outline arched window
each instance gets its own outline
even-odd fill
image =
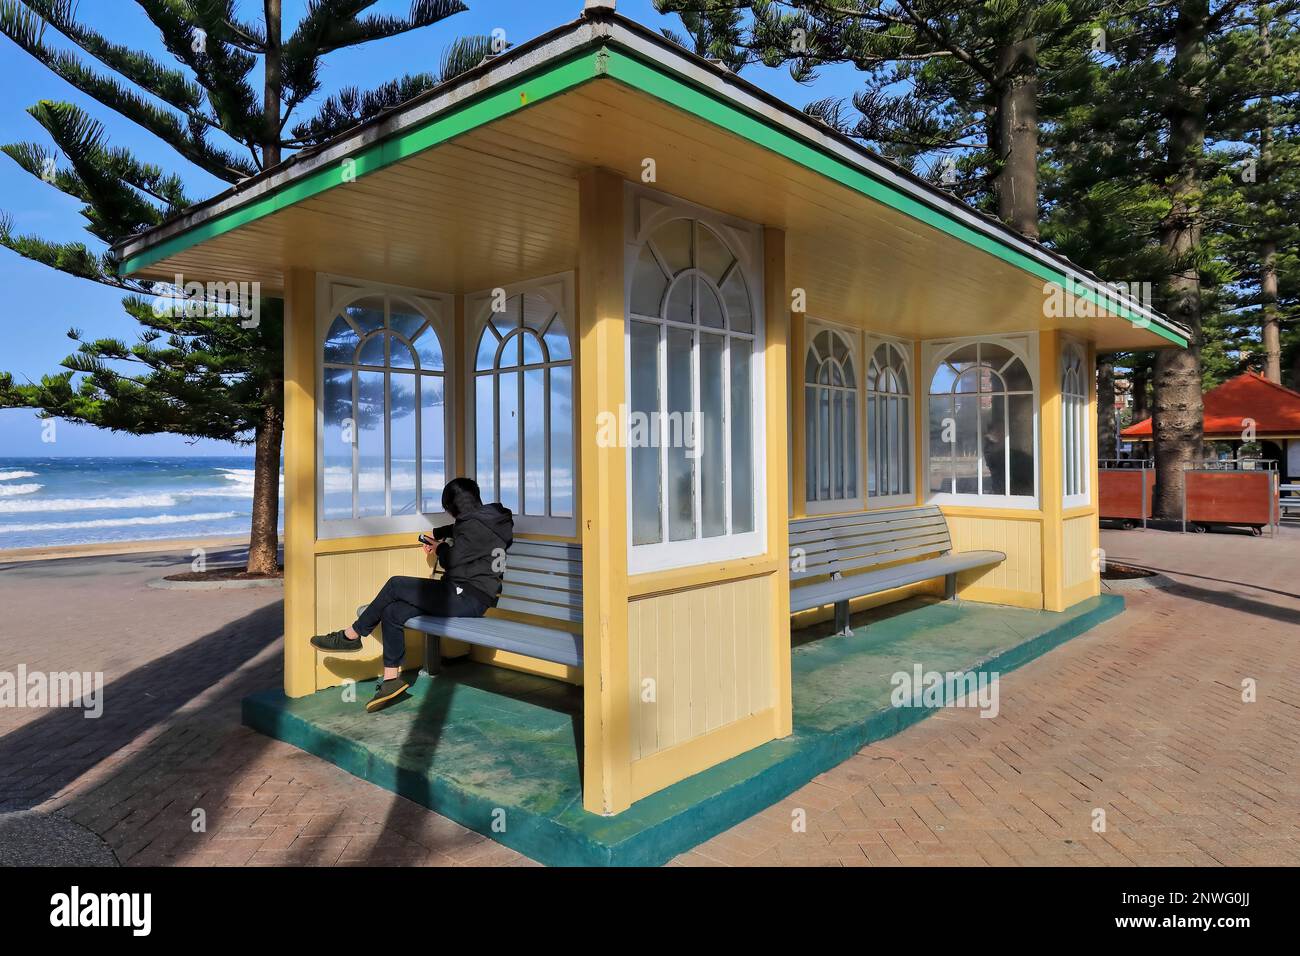
[[[363,292],[345,287],[340,289],[340,306],[327,314],[321,356],[321,475],[319,491],[321,528],[329,533],[378,532],[430,525],[421,515],[441,512],[440,494],[447,477],[447,413],[444,353],[437,326],[441,304],[413,296]]]
[[[1085,504],[1089,497],[1088,475],[1090,468],[1088,413],[1089,398],[1088,365],[1083,349],[1073,343],[1065,343],[1062,354],[1061,375],[1063,482],[1063,495],[1066,504]]]
[[[568,325],[562,302],[543,291],[525,289],[509,295],[502,289],[485,295],[479,307],[481,327],[475,347],[474,396],[474,456],[476,475],[485,501],[498,500],[518,515],[537,519],[534,530],[547,530],[547,519],[571,520],[574,514],[573,359]]]
[[[929,457],[931,494],[1021,499],[1034,498],[1036,486],[1036,403],[1034,383],[1024,358],[1002,343],[982,341],[941,348],[929,387]]]
[[[911,447],[912,425],[911,409],[912,401],[910,363],[906,347],[893,342],[880,342],[872,352],[867,370],[868,497],[875,503],[895,497],[908,500],[913,498],[912,471],[913,452]]]
[[[722,230],[695,218],[673,218],[659,224],[633,251],[627,338],[629,361],[629,427],[632,564],[637,570],[691,564],[757,552],[763,547],[759,537],[761,497],[756,487],[759,384],[756,288],[740,256],[738,230]]]
[[[858,386],[852,346],[847,336],[835,330],[825,329],[815,333],[808,347],[805,364],[805,421],[806,499],[808,503],[854,503],[860,500],[858,440]]]

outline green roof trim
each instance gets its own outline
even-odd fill
[[[610,49],[606,73],[610,77],[708,121],[981,250],[1018,267],[1036,277],[1062,286],[1078,297],[1115,312],[1136,325],[1150,329],[1180,347],[1187,347],[1187,339],[1116,301],[1079,286],[1071,277],[951,218],[840,159],[725,102],[694,85],[683,81],[634,56]]]
[[[454,107],[420,125],[364,147],[329,168],[318,169],[253,200],[124,259],[121,272],[127,276],[175,254],[355,179],[393,164],[484,125],[575,88],[603,75],[713,124],[1012,265],[1041,280],[1057,284],[1074,295],[1157,334],[1181,348],[1189,345],[1186,337],[1109,296],[1081,286],[1075,278],[957,220],[846,161],[672,73],[661,66],[606,42],[600,48],[583,50]]]

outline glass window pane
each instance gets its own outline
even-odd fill
[[[688,330],[669,328],[667,334],[667,475],[669,540],[682,540],[695,537],[694,522],[694,461],[685,445],[686,429],[690,427],[692,409],[693,333]]]
[[[549,478],[551,490],[551,514],[556,517],[572,517],[574,513],[573,436],[572,369],[569,365],[550,369],[551,419],[551,465]]]
[[[982,472],[979,413],[976,396],[953,396],[953,422],[955,430],[951,447],[953,463],[953,490],[958,493],[977,494],[980,489],[979,480]]]
[[[501,338],[505,338],[511,331],[520,327],[523,304],[521,296],[515,295],[505,300],[500,311],[492,311],[489,320]],[[494,293],[490,304],[495,304],[499,302]]]
[[[948,355],[945,361],[959,371],[978,362],[978,344],[970,343],[956,349]]]
[[[480,338],[476,361],[476,370],[485,370],[493,368],[497,348],[499,344],[499,340],[489,326],[485,326]]]
[[[982,440],[983,475],[980,493],[987,495],[1007,495],[1007,448],[1005,396],[996,394],[979,396],[979,423]]]
[[[954,444],[944,439],[951,438],[951,432],[945,431],[955,425],[955,413],[953,409],[953,397],[949,395],[931,396],[929,403],[929,458],[930,464],[929,487],[931,493],[945,493],[954,491]]]
[[[898,428],[900,437],[899,444],[899,493],[908,493],[912,492],[911,473],[913,456],[911,446],[910,405],[910,400],[902,397],[898,402],[899,413]]]
[[[385,335],[381,333],[372,336],[363,342],[357,356],[357,362],[360,364],[383,367],[386,363],[385,350]]]
[[[498,376],[498,413],[499,470],[500,476],[499,499],[504,506],[517,513],[520,508],[520,473],[521,469],[519,436],[520,426],[519,391],[520,385],[519,372],[506,372]]]
[[[546,327],[556,310],[544,296],[534,293],[526,293],[521,296],[523,313],[522,321],[523,327],[527,328],[539,333]]]
[[[418,411],[415,374],[398,374],[389,375],[391,490],[391,515],[415,514],[417,506],[416,461],[418,453],[416,434],[416,418]],[[394,347],[406,348],[397,340],[393,340]]]
[[[692,252],[692,221],[688,219],[676,219],[663,226],[654,234],[653,241],[673,276],[692,265],[694,260]]]
[[[1031,496],[1035,493],[1034,468],[1034,401],[1032,395],[1012,395],[1007,400],[1010,458],[1009,494]]]
[[[524,364],[529,365],[542,364],[543,356],[539,339],[531,332],[524,331],[519,337],[522,347],[522,359]]]
[[[415,369],[415,357],[411,348],[398,338],[392,335],[388,336],[390,353],[389,362],[392,368]]]
[[[823,501],[831,497],[831,428],[830,393],[828,388],[818,388],[818,418],[817,429],[819,453],[818,468],[818,499]]]
[[[847,468],[846,491],[846,496],[851,499],[858,497],[858,455],[857,448],[858,432],[856,392],[846,402],[845,410],[846,418],[846,443],[845,456]]]
[[[500,500],[495,477],[494,377],[490,374],[477,376],[475,414],[476,420],[475,439],[476,479],[485,502],[494,502]]]
[[[446,410],[443,378],[425,375],[420,377],[421,439],[422,471],[421,476],[421,511],[427,513],[441,512],[441,491],[447,480],[445,452],[446,454]]]
[[[384,324],[385,303],[382,296],[364,298],[345,309],[347,315],[362,335],[382,328]]]
[[[1007,391],[1032,391],[1032,380],[1023,362],[1017,358],[1001,373]]]
[[[331,326],[324,342],[323,362],[328,363],[351,363],[359,340],[358,335],[343,317],[337,317]]]
[[[977,366],[971,366],[962,371],[958,377],[953,388],[953,392],[970,394],[980,390],[982,372],[986,374],[987,370]]]
[[[1000,370],[1011,359],[1013,354],[1003,346],[987,342],[980,342],[979,347],[980,361],[996,370]]]
[[[720,282],[734,258],[719,237],[706,226],[700,225],[697,228],[698,243],[696,265],[716,283]]]
[[[324,374],[322,405],[323,434],[322,441],[324,472],[323,514],[326,520],[349,519],[353,516],[352,484],[354,421],[352,402],[352,374],[350,370],[326,368]]]
[[[870,497],[879,494],[879,489],[876,478],[880,453],[878,436],[880,432],[877,404],[879,400],[873,395],[869,395],[867,399],[867,438],[868,442],[867,481],[867,492]]]
[[[425,317],[421,313],[404,310],[402,303],[395,301],[392,306],[389,322],[389,329],[398,333],[409,341],[413,341],[426,323]]]
[[[386,454],[384,420],[385,372],[361,371],[356,374],[358,395],[356,431],[358,451],[358,472],[357,517],[382,516],[386,514],[385,463]]]
[[[663,298],[669,282],[648,244],[641,251],[634,271],[631,301],[632,312],[659,317]]]
[[[549,360],[554,362],[571,360],[571,350],[565,324],[558,314],[552,321],[545,334],[544,339],[549,355]]]
[[[695,438],[701,475],[701,521],[703,538],[726,534],[726,475],[724,417],[724,356],[725,340],[723,336],[702,333],[700,343],[700,391],[701,409]]]
[[[818,485],[818,451],[816,426],[817,416],[817,388],[811,385],[805,388],[805,478],[806,482],[805,495],[808,501],[818,501],[817,489]]]
[[[750,340],[734,338],[731,340],[730,397],[731,427],[732,533],[736,534],[752,532],[755,528],[755,494],[754,485],[756,468],[753,432],[753,344]]]
[[[677,282],[669,293],[666,316],[670,320],[683,323],[691,323],[695,322],[694,311],[694,292],[695,282],[693,276],[687,276]]]
[[[722,305],[715,291],[706,282],[698,280],[699,321],[702,325],[712,328],[724,328],[725,320]]]
[[[722,285],[721,288],[732,330],[747,333],[753,333],[753,320],[752,307],[748,291],[740,269],[737,267]]]
[[[416,339],[414,345],[422,371],[441,371],[445,369],[441,344],[437,334],[432,328],[427,326]]]
[[[930,389],[931,394],[940,394],[952,392],[956,379],[956,374],[952,367],[944,363],[937,367],[932,378]]]
[[[832,460],[831,464],[832,474],[831,496],[835,499],[842,499],[844,495],[843,479],[845,470],[843,458],[844,446],[844,426],[843,403],[844,393],[838,390],[833,393],[832,412]]]
[[[522,373],[524,377],[524,403],[522,411],[524,418],[524,476],[523,513],[531,515],[546,515],[546,481],[547,477],[546,456],[547,449],[545,416],[546,408],[545,369],[532,369]]]
[[[647,323],[632,321],[630,336],[630,411],[635,420],[629,423],[629,436],[623,436],[631,445],[633,544],[659,543],[662,539],[661,508],[661,462],[658,436],[650,431],[650,422],[657,419],[660,408],[659,357],[659,327]]]

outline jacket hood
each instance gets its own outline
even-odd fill
[[[474,521],[483,525],[495,535],[508,548],[513,542],[513,515],[511,510],[498,503],[487,504],[476,510],[461,516],[458,520],[464,522]]]

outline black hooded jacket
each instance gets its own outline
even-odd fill
[[[495,606],[501,590],[506,552],[513,540],[513,517],[511,511],[497,502],[460,515],[453,524],[435,529],[434,536],[440,540],[436,550],[438,559],[444,570],[444,579],[478,597],[488,606]]]

